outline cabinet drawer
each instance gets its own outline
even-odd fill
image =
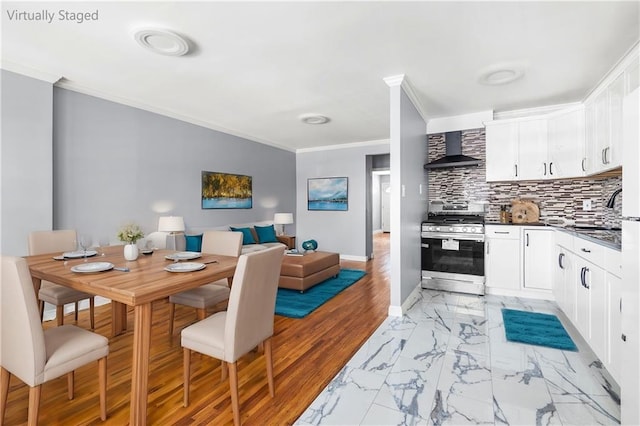
[[[604,262],[605,270],[616,276],[621,277],[622,275],[622,255],[621,251],[620,251],[606,247],[604,249]]]
[[[485,233],[486,237],[492,238],[511,239],[520,239],[520,227],[509,225],[487,225],[485,228]]]
[[[555,235],[555,243],[560,246],[561,246],[573,252],[574,246],[574,236],[567,232],[560,230],[556,230]]]
[[[597,265],[604,265],[604,255],[605,247],[599,244],[583,239],[577,236],[574,240],[574,252],[579,256]]]

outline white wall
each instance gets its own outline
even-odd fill
[[[53,221],[52,160],[52,107],[53,87],[51,83],[1,70],[1,121],[0,172],[1,180],[0,211],[0,251],[3,255],[28,255],[27,236],[31,230],[51,230]]]
[[[427,158],[427,147],[426,124],[422,117],[405,92],[400,81],[394,85],[390,84],[391,136],[391,234],[390,238],[391,284],[390,306],[389,311],[391,315],[403,315],[403,305],[421,281],[421,269],[420,228],[423,215],[426,210],[427,196],[426,175],[423,166]]]
[[[297,199],[296,220],[298,249],[303,241],[310,239],[318,240],[319,250],[338,252],[344,259],[367,260],[366,245],[366,181],[367,177],[366,160],[367,155],[389,153],[389,146],[386,141],[367,144],[356,144],[330,149],[303,151],[296,154],[297,186]],[[348,177],[348,211],[307,211],[307,178]]]

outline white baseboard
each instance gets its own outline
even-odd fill
[[[341,260],[356,261],[365,262],[368,260],[366,256],[362,256],[346,255],[341,254],[340,257]]]
[[[485,293],[493,295],[526,298],[542,300],[556,301],[551,291],[539,290],[538,291],[521,289],[521,290],[498,288],[494,287],[485,287]]]
[[[415,302],[419,298],[419,294],[421,290],[421,281],[419,281],[416,286],[404,302],[403,302],[401,306],[394,305],[390,305],[388,311],[388,315],[396,317],[402,317],[410,308]]]

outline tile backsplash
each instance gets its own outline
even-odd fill
[[[449,169],[437,169],[428,171],[429,200],[451,200],[487,201],[490,205],[486,221],[499,221],[500,205],[509,205],[513,199],[525,199],[534,201],[540,209],[540,221],[552,223],[571,223],[620,226],[622,193],[616,199],[614,209],[607,208],[606,204],[611,194],[622,185],[621,176],[598,178],[588,178],[542,181],[510,182],[486,182],[485,129],[479,129],[462,131],[462,154],[481,159],[479,167],[465,167]],[[444,134],[433,134],[428,137],[429,162],[445,155]],[[583,211],[583,200],[592,199],[592,210]]]

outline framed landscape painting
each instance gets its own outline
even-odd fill
[[[201,195],[202,209],[252,209],[252,176],[203,171],[202,174],[202,186]]]
[[[348,177],[331,177],[329,178],[308,178],[308,210],[333,211],[348,211]]]

